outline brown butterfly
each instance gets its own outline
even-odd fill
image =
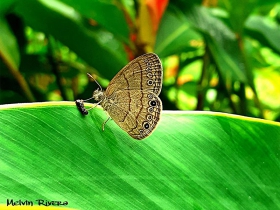
[[[100,84],[98,89],[93,92],[93,97],[83,101],[93,99],[99,102],[92,108],[99,104],[100,104],[110,117],[103,123],[103,130],[107,121],[111,118],[117,123],[117,125],[135,139],[141,140],[150,135],[156,127],[158,123],[162,109],[162,102],[158,96],[162,87],[162,66],[159,57],[153,53],[147,53],[136,58],[130,62],[118,72],[110,82],[105,92],[103,91]],[[76,100],[76,104],[81,113],[85,115],[88,111],[84,109],[82,100]],[[88,74],[91,78],[93,77],[89,74]]]

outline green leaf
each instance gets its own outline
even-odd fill
[[[0,17],[0,26],[1,30],[0,37],[0,56],[1,58],[8,67],[13,70],[18,70],[20,59],[20,55],[16,39],[13,33],[10,29],[6,21],[3,17]]]
[[[165,57],[173,54],[177,54],[183,52],[193,51],[197,50],[197,47],[193,47],[191,44],[192,41],[201,41],[202,37],[195,31],[191,28],[190,24],[186,18],[179,10],[175,10],[173,7],[169,6],[168,10],[164,14],[158,31],[157,36],[155,47],[155,52],[161,57]]]
[[[104,133],[101,129],[102,124],[107,117],[99,107],[91,110],[87,116],[82,116],[72,102],[54,102],[46,103],[23,104],[0,106],[0,155],[0,203],[5,204],[7,198],[16,200],[23,199],[34,201],[38,199],[56,200],[70,203],[67,207],[81,209],[236,209],[280,209],[279,189],[280,185],[279,177],[280,171],[279,151],[280,133],[280,124],[263,120],[226,114],[209,112],[180,112],[164,111],[158,126],[152,135],[143,141],[137,141],[132,139],[111,120],[106,125]]]
[[[247,78],[245,74],[246,70],[243,64],[244,62],[242,57],[242,53],[239,48],[237,40],[235,34],[219,19],[211,15],[211,12],[202,6],[193,6],[186,15],[193,24],[198,30],[202,32],[211,52],[224,80],[227,81],[228,79],[236,81],[247,82]]]
[[[86,23],[85,19],[72,8],[66,5],[61,2],[52,0],[48,1],[43,0],[37,1],[30,0],[26,1],[19,1],[16,6],[15,9],[16,14],[22,16],[25,23],[34,29],[44,32],[48,35],[50,34],[67,46],[90,65],[98,70],[104,76],[110,80],[127,62],[126,54],[123,47],[122,43],[115,39],[113,35],[106,30],[93,27]]]
[[[257,0],[241,1],[243,2],[236,0],[226,0],[220,3],[223,8],[228,12],[228,19],[230,26],[233,30],[235,33],[242,34],[243,28],[244,30],[244,23],[253,10],[257,7],[258,3],[261,0]]]
[[[82,0],[78,1],[72,0],[60,0],[60,1],[65,3],[72,7],[85,17],[94,19],[97,23],[102,25],[105,28],[111,32],[119,37],[125,42],[129,45],[129,29],[123,13],[118,6],[120,6],[118,2],[113,0],[108,1],[104,1],[96,0],[95,1],[89,0]]]
[[[274,50],[276,51],[274,52],[280,53],[280,43],[279,45],[280,35],[279,26],[271,23],[267,20],[264,19],[264,17],[258,16],[254,15],[256,16],[252,16],[247,20],[245,25],[247,34],[256,39],[264,45]]]
[[[0,9],[0,16],[4,16],[7,12],[13,5],[17,0],[1,0]]]

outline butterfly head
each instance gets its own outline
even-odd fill
[[[104,94],[103,90],[100,90],[99,88],[97,89],[93,92],[93,96],[94,100],[98,101],[102,101],[104,98],[105,97]]]

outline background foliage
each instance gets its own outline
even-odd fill
[[[72,101],[78,98],[89,98],[96,86],[88,82],[86,71],[96,75],[98,80],[104,88],[113,76],[131,59],[146,52],[153,51],[159,55],[164,64],[164,82],[161,97],[163,101],[164,109],[175,110],[209,110],[226,112],[275,120],[279,121],[280,105],[280,75],[279,71],[280,67],[280,32],[279,28],[280,12],[280,6],[278,0],[263,1],[259,0],[243,1],[232,0],[220,1],[165,1],[147,0],[135,1],[131,0],[115,1],[83,0],[79,1],[69,0],[48,0],[32,1],[2,0],[0,4],[0,64],[1,104],[24,102],[56,100],[68,100]]]

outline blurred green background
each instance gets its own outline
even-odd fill
[[[231,113],[280,121],[280,5],[279,0],[264,1],[260,0],[230,0],[218,1],[176,0],[172,1],[164,0],[106,0],[39,0],[0,0],[0,104],[42,101],[72,101],[78,98],[88,99],[97,85],[89,81],[86,75],[87,71],[95,76],[104,89],[116,73],[132,59],[146,52],[154,52],[158,54],[162,61],[164,69],[164,78],[161,96],[164,110],[210,110]]]

